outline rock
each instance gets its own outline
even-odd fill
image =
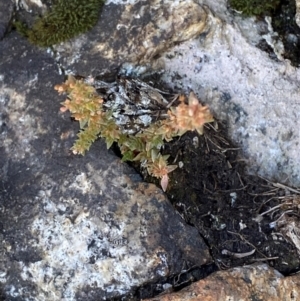
[[[83,73],[83,69],[90,70],[95,74],[99,73],[106,69],[112,71],[112,66],[118,67],[125,62],[131,63],[135,65],[140,64],[144,65],[150,63],[154,57],[158,56],[173,45],[190,39],[199,35],[205,27],[207,15],[204,9],[193,0],[183,1],[169,1],[165,2],[158,0],[143,1],[145,2],[136,1],[122,5],[109,2],[103,8],[99,22],[92,31],[82,36],[67,43],[63,43],[55,48],[62,66],[67,70],[71,70],[81,74]]]
[[[284,277],[277,271],[265,264],[256,264],[254,265],[234,268],[226,271],[219,271],[202,280],[192,284],[192,285],[178,292],[159,296],[152,299],[147,299],[147,301],[209,301],[222,301],[229,300],[233,301],[248,300],[268,300],[279,301],[298,300],[300,294],[300,290],[299,286],[300,282],[300,278],[298,274],[290,277]]]
[[[12,18],[13,12],[14,4],[12,0],[3,0],[1,1],[0,2],[0,40],[3,39],[7,31]]]
[[[158,281],[181,271],[184,264],[191,266],[199,266],[211,262],[208,250],[196,229],[187,225],[175,211],[160,189],[153,185],[143,183],[138,175],[111,152],[107,150],[105,144],[100,141],[95,144],[85,157],[72,155],[69,150],[73,143],[78,129],[77,123],[72,123],[67,114],[59,114],[60,102],[64,100],[54,91],[54,85],[63,81],[53,58],[43,50],[35,48],[15,33],[11,33],[1,45],[0,54],[2,61],[0,68],[0,206],[0,235],[2,243],[0,247],[0,287],[6,300],[103,300],[128,294],[137,287],[147,283]]]
[[[6,300],[101,300],[125,295],[136,287],[180,272],[184,263],[190,265],[201,265],[212,262],[207,249],[195,229],[184,224],[157,187],[142,182],[139,176],[106,149],[103,143],[97,142],[85,158],[71,155],[69,151],[79,127],[65,115],[58,115],[61,99],[52,88],[63,80],[53,59],[46,50],[40,50],[30,45],[16,33],[11,33],[0,45],[0,140],[0,236],[2,243],[0,247],[0,285]],[[179,92],[193,90],[207,102],[219,118],[228,122],[232,137],[242,147],[252,171],[277,180],[299,185],[300,181],[298,147],[300,134],[296,130],[298,122],[299,89],[297,80],[299,71],[283,59],[274,41],[274,36],[269,21],[257,23],[252,19],[233,18],[226,10],[226,0],[215,1],[207,0],[198,2],[209,6],[204,8],[195,1],[128,1],[121,5],[119,1],[108,1],[104,7],[98,25],[89,32],[55,47],[54,55],[62,71],[96,75],[106,70],[113,74],[125,61],[129,67],[140,63],[138,71],[145,71],[150,66],[164,66],[164,81]],[[297,299],[297,287],[290,289],[292,281],[298,282],[297,275],[286,278],[263,264],[214,274],[215,286],[211,286],[216,290],[228,279],[234,284],[231,290],[237,290],[237,284],[249,291],[266,297],[268,292],[260,289],[258,278],[266,275],[266,284],[272,282],[269,277],[274,277],[276,297],[281,295],[280,284],[287,295]],[[275,50],[269,55],[255,46],[261,38]],[[291,237],[292,228],[283,228],[284,233],[295,243],[300,244]],[[25,0],[21,2],[38,7],[39,1]],[[253,31],[264,28],[262,37]],[[252,279],[254,285],[249,288],[248,279]]]
[[[16,5],[18,9],[23,9],[28,12],[30,13],[34,12],[35,14],[38,13],[44,13],[47,9],[47,5],[45,4],[40,0],[14,0]]]
[[[299,0],[295,0],[296,6],[296,11],[295,20],[298,26],[300,27],[300,2]]]
[[[296,79],[300,76],[299,69],[291,66],[290,61],[282,59],[279,46],[273,42],[275,34],[272,29],[268,18],[265,23],[265,29],[253,19],[242,20],[228,16],[224,11],[221,18],[217,13],[209,13],[206,29],[197,39],[187,41],[166,52],[160,59],[160,64],[164,66],[163,80],[171,87],[178,91],[188,91],[192,90],[199,96],[201,100],[207,103],[218,118],[228,123],[230,135],[242,150],[243,156],[247,158],[248,169],[251,173],[258,174],[273,181],[284,182],[289,185],[300,186],[300,158],[298,154],[298,145],[300,141],[300,134],[296,127],[299,123],[300,115],[298,108],[299,104],[299,86]],[[259,39],[265,41],[274,51],[269,54],[264,52],[254,45]],[[259,31],[263,29],[263,35],[259,35]],[[223,8],[220,3],[219,10]]]

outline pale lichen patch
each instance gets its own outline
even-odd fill
[[[88,180],[86,174],[83,172],[76,176],[75,181],[75,182],[71,184],[70,188],[73,188],[79,190],[84,194],[85,194],[91,191],[92,185],[90,180]]]

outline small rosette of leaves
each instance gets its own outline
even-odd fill
[[[168,185],[169,179],[169,178],[168,174],[177,168],[177,165],[168,165],[167,159],[169,158],[169,155],[164,155],[164,156],[157,151],[153,150],[151,153],[151,159],[146,165],[147,170],[149,174],[162,180],[160,182],[163,191],[166,191]]]
[[[180,98],[180,104],[176,107],[172,107],[170,111],[168,112],[170,117],[170,123],[174,128],[179,136],[180,136],[189,131],[197,131],[201,136],[203,133],[203,127],[205,123],[213,122],[213,117],[210,112],[207,106],[203,106],[201,105],[193,92],[191,92],[188,99],[188,104],[185,103],[183,97]]]

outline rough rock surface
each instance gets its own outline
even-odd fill
[[[295,0],[296,6],[296,12],[295,19],[298,26],[300,27],[300,2],[299,0]]]
[[[193,228],[186,226],[174,212],[160,191],[152,185],[143,184],[138,176],[105,149],[103,144],[97,143],[84,158],[71,155],[69,151],[77,131],[77,124],[71,124],[67,116],[58,114],[60,100],[52,87],[62,82],[53,60],[45,50],[37,50],[15,34],[11,34],[0,43],[0,153],[0,239],[0,286],[7,300],[97,300],[122,295],[134,287],[180,271],[184,263],[199,265],[210,262],[206,248],[198,255],[204,243]],[[55,47],[55,57],[64,71],[96,75],[104,71],[112,72],[123,63],[164,66],[166,83],[180,91],[192,89],[207,102],[220,118],[229,121],[231,133],[249,158],[249,165],[261,174],[296,185],[300,183],[298,150],[299,134],[297,130],[299,98],[298,69],[292,68],[289,62],[282,60],[280,44],[274,44],[274,34],[267,22],[256,23],[251,19],[245,21],[227,14],[225,0],[181,1],[111,1],[105,5],[98,24],[92,31]],[[254,46],[263,38],[275,51],[269,55]],[[257,274],[267,268],[252,268],[247,269]],[[39,6],[39,1],[22,1],[22,3]],[[273,276],[284,283],[281,275],[273,271]],[[138,71],[147,70],[147,66],[141,66]],[[260,34],[251,35],[255,28]],[[176,44],[194,37],[192,41]],[[290,296],[297,299],[295,290]],[[208,5],[205,9],[198,3]],[[168,53],[162,53],[173,47]]]
[[[97,143],[85,157],[72,155],[69,151],[78,129],[76,123],[72,124],[68,116],[59,114],[60,103],[63,99],[54,90],[54,84],[62,82],[63,77],[59,75],[55,61],[45,52],[33,47],[16,34],[10,34],[1,45],[0,52],[1,61],[0,68],[0,136],[1,142],[0,153],[0,235],[1,239],[0,252],[0,283],[6,300],[101,300],[126,294],[136,287],[180,272],[184,265],[201,265],[211,261],[208,250],[196,229],[186,225],[162,193],[156,186],[142,183],[140,177],[110,151],[101,142]]]
[[[228,16],[223,12],[222,18],[213,13],[209,15],[206,31],[199,37],[176,46],[171,50],[164,54],[159,63],[165,66],[164,81],[177,90],[194,90],[202,100],[206,102],[219,118],[228,122],[230,133],[233,138],[241,148],[248,161],[249,170],[275,181],[284,182],[290,185],[300,186],[300,162],[299,151],[300,135],[298,129],[300,114],[298,109],[299,105],[299,84],[300,70],[291,66],[290,61],[282,59],[281,44],[274,44],[274,35],[268,19],[264,22],[257,22],[253,19],[242,20]],[[274,51],[270,54],[262,51],[255,45],[260,41],[264,40]]]
[[[262,300],[285,301],[299,300],[300,294],[300,276],[296,275],[284,278],[280,273],[264,263],[263,265],[254,265],[234,268],[226,271],[219,271],[202,280],[197,282],[177,293],[166,294],[147,300],[150,301],[223,301],[228,300],[232,301],[251,300]]]
[[[196,2],[192,0],[184,1],[172,1],[151,0],[147,1],[128,1],[123,5],[118,4],[108,1],[103,9],[100,20],[93,30],[87,34],[59,46],[55,48],[58,53],[58,58],[63,67],[67,70],[83,74],[83,70],[90,70],[93,75],[101,73],[105,70],[111,72],[113,67],[117,68],[125,62],[137,64],[149,64],[154,57],[159,55],[175,44],[197,36],[202,32],[206,23],[206,11]]]
[[[14,0],[1,0],[0,3],[0,41],[4,37],[7,31],[12,17],[14,4],[13,1]]]

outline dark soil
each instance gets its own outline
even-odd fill
[[[177,291],[197,280],[202,279],[216,271],[258,262],[266,263],[273,267],[286,276],[299,271],[300,267],[300,259],[295,247],[289,239],[280,233],[280,229],[272,227],[271,223],[281,218],[284,211],[288,215],[297,215],[297,206],[291,210],[286,211],[287,207],[279,211],[274,210],[267,214],[259,215],[294,197],[289,187],[268,181],[257,176],[250,175],[245,171],[244,160],[239,157],[239,150],[227,137],[226,126],[218,121],[205,127],[204,135],[201,136],[193,132],[187,133],[175,141],[165,145],[164,154],[171,154],[169,163],[183,164],[182,168],[178,168],[170,174],[170,181],[167,192],[168,198],[187,223],[196,227],[209,247],[214,263],[203,267],[188,267],[184,273],[167,279],[164,283],[172,284],[172,291]],[[163,291],[163,283],[157,283],[138,288],[134,296],[124,298],[128,300],[138,300],[153,297]],[[154,180],[147,177],[149,181]]]
[[[278,237],[278,229],[271,228],[270,223],[278,218],[283,213],[281,211],[264,215],[260,218],[260,214],[279,204],[284,195],[289,194],[287,190],[276,187],[271,183],[257,176],[248,175],[245,171],[243,159],[238,156],[239,150],[226,136],[226,127],[216,122],[205,127],[204,135],[200,136],[195,133],[188,133],[176,141],[167,145],[164,152],[170,154],[172,158],[176,158],[176,163],[183,162],[183,167],[175,170],[171,175],[171,183],[167,193],[170,200],[186,221],[197,228],[209,247],[215,263],[220,270],[257,262],[265,262],[285,275],[298,271],[300,267],[300,260],[295,247],[286,238]],[[254,254],[246,256],[251,250]]]

